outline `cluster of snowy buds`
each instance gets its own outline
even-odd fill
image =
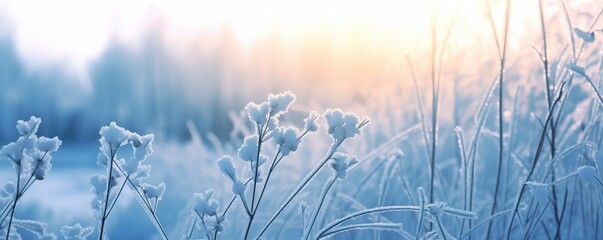
[[[248,163],[250,167],[249,172],[250,179],[257,183],[262,183],[264,179],[262,167],[269,159],[266,155],[262,153],[262,146],[267,140],[271,140],[277,146],[279,157],[285,157],[298,150],[304,136],[309,132],[313,132],[318,130],[317,120],[319,115],[312,111],[304,121],[304,128],[301,134],[298,128],[291,126],[284,127],[279,125],[279,117],[288,112],[291,105],[296,99],[296,96],[290,92],[276,94],[270,94],[267,101],[259,104],[252,102],[245,107],[249,119],[257,129],[256,133],[245,138],[237,153],[239,159]],[[237,173],[232,157],[227,155],[220,158],[217,162],[220,169],[223,174],[233,181],[232,192],[237,195],[242,195],[245,190],[245,183]]]
[[[153,185],[144,182],[150,175],[151,166],[144,163],[153,152],[153,148],[154,134],[142,135],[129,131],[122,127],[118,126],[115,122],[111,122],[108,126],[104,126],[99,130],[100,137],[99,141],[101,146],[96,162],[98,165],[106,168],[108,173],[105,175],[95,175],[89,180],[92,187],[92,191],[95,196],[91,202],[91,206],[96,216],[100,220],[107,217],[102,215],[107,213],[107,198],[115,202],[121,193],[113,190],[120,184],[124,185],[129,182],[134,191],[140,192],[139,196],[143,197],[142,202],[146,204],[146,207],[153,206],[150,210],[154,212],[157,201],[161,200],[166,188],[164,183]],[[117,152],[120,148],[128,146],[129,144],[132,149],[127,157],[118,156]],[[107,192],[111,198],[106,197]],[[109,182],[109,190],[106,189]],[[125,177],[125,181],[120,179]]]
[[[331,167],[335,172],[335,176],[340,180],[342,180],[346,178],[347,174],[348,171],[355,165],[359,162],[357,157],[355,156],[339,152],[337,152],[332,156],[333,162],[331,163]]]
[[[219,202],[213,198],[214,194],[214,189],[209,189],[201,193],[195,193],[193,197],[195,204],[194,210],[193,217],[201,219],[201,221],[197,221],[197,224],[193,226],[200,230],[200,234],[203,235],[213,234],[213,233],[217,234],[223,231],[223,223],[225,219],[219,216],[220,214],[219,210],[220,206]]]
[[[331,136],[333,140],[336,145],[340,144],[344,139],[348,138],[352,138],[361,133],[361,129],[368,124],[371,120],[366,117],[361,120],[358,117],[358,116],[352,113],[344,113],[339,109],[329,109],[324,113],[324,117],[327,122],[328,128],[328,132]]]
[[[245,189],[245,185],[240,179],[237,174],[237,171],[233,161],[232,157],[228,155],[225,155],[218,159],[217,163],[222,174],[226,176],[233,182],[232,191],[235,195],[241,195],[243,194]]]
[[[196,193],[194,194],[195,206],[195,211],[200,214],[203,215],[214,216],[218,214],[219,207],[220,205],[218,201],[213,198],[214,193],[214,189],[209,189],[201,193]]]
[[[278,119],[289,111],[291,104],[296,100],[296,96],[290,92],[275,94],[270,94],[266,102],[258,103],[250,102],[245,108],[249,119],[255,129],[254,133],[246,136],[238,150],[237,155],[240,160],[250,167],[243,168],[245,172],[239,173],[232,157],[228,155],[222,156],[217,160],[217,164],[222,174],[231,180],[232,184],[231,190],[235,197],[240,199],[251,220],[255,215],[271,175],[283,158],[295,153],[300,147],[304,138],[308,133],[318,131],[319,127],[317,122],[321,116],[317,112],[310,112],[304,123],[303,129],[292,126],[281,126]],[[326,119],[328,132],[333,140],[330,151],[329,158],[324,160],[323,164],[332,159],[330,165],[334,172],[334,179],[343,180],[351,168],[358,163],[359,158],[336,151],[345,139],[352,138],[360,134],[362,128],[370,122],[368,118],[359,119],[357,115],[350,113],[345,113],[338,109],[328,109],[322,116]],[[213,191],[195,194],[195,199],[197,203],[195,218],[215,214],[217,202],[212,205],[211,198]],[[264,149],[269,142],[273,148],[274,152]],[[262,168],[264,164],[270,165],[266,174]],[[260,183],[264,186],[256,188]],[[247,199],[250,193],[252,199]],[[204,231],[208,228],[199,228]],[[273,157],[267,156],[274,153]],[[221,217],[214,220],[222,220]],[[315,175],[311,174],[311,178]]]
[[[16,126],[21,136],[14,142],[12,142],[4,146],[0,150],[0,159],[7,159],[12,163],[17,175],[21,178],[32,176],[37,180],[44,180],[48,172],[52,167],[51,163],[52,157],[50,154],[58,150],[62,142],[56,137],[53,138],[39,137],[36,134],[42,119],[33,116],[27,121],[19,120]]]
[[[47,224],[35,221],[16,219],[14,217],[15,210],[18,201],[33,184],[36,181],[40,181],[45,179],[52,166],[51,162],[52,158],[51,154],[59,149],[62,142],[56,137],[52,138],[40,137],[36,136],[42,119],[32,116],[28,121],[18,120],[16,127],[20,135],[16,141],[3,146],[0,150],[0,160],[6,160],[11,162],[16,174],[16,178],[14,182],[7,182],[0,190],[0,205],[5,206],[3,213],[0,216],[0,235],[5,236],[9,239],[20,239],[22,238],[17,228],[25,229],[44,239],[54,239],[55,236],[46,232]]]

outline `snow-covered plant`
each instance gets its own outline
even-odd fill
[[[367,125],[370,121],[367,117],[361,119],[356,115],[352,113],[345,113],[339,109],[327,109],[323,115],[327,123],[327,131],[331,138],[332,142],[328,151],[318,165],[309,172],[288,197],[285,201],[272,216],[266,225],[260,231],[258,238],[262,236],[265,232],[282,212],[307,185],[326,164],[329,160],[333,159],[331,166],[336,175],[329,179],[323,190],[320,198],[320,202],[315,209],[313,219],[308,228],[307,234],[305,234],[306,239],[311,232],[312,227],[323,203],[327,193],[337,179],[343,180],[351,166],[355,165],[358,161],[356,157],[352,157],[346,154],[337,152],[339,148],[346,140],[354,137],[361,133],[361,129]],[[316,120],[318,114],[311,112],[310,117],[305,120],[305,130],[317,130]]]
[[[237,153],[239,159],[243,161],[248,167],[243,167],[239,173],[232,157],[228,155],[220,157],[217,161],[220,171],[232,182],[233,199],[226,209],[220,214],[212,212],[203,212],[204,208],[198,209],[208,201],[207,196],[212,197],[213,191],[195,195],[197,206],[193,215],[193,223],[208,221],[208,216],[221,215],[212,219],[218,226],[225,221],[224,217],[236,199],[242,204],[248,218],[244,239],[248,238],[261,205],[265,193],[275,170],[284,158],[297,151],[307,133],[318,131],[317,121],[320,115],[312,111],[304,121],[304,127],[301,131],[293,126],[281,126],[279,118],[288,112],[290,105],[296,100],[296,96],[290,92],[276,94],[270,94],[266,102],[259,103],[250,102],[245,108],[249,119],[255,130],[253,134],[245,137]],[[312,170],[275,213],[266,225],[261,229],[260,236],[318,172],[329,160],[334,159],[333,168],[336,173],[331,182],[337,179],[343,179],[348,168],[358,161],[347,160],[339,161],[344,155],[335,153],[344,140],[356,136],[369,121],[367,117],[361,120],[355,114],[345,113],[338,109],[328,109],[323,116],[328,122],[328,132],[333,141],[328,153],[316,168]],[[219,231],[209,228],[203,223],[200,229],[208,239],[216,238]],[[266,144],[272,144],[276,150],[272,157],[268,156],[269,152],[265,150]],[[190,231],[188,237],[190,238],[194,232]]]
[[[337,152],[332,156],[333,162],[331,163],[331,167],[334,171],[337,179],[342,180],[346,178],[347,174],[348,171],[355,165],[359,162],[358,158],[356,156],[345,154],[346,153]]]
[[[359,162],[358,157],[354,156],[345,153],[337,152],[330,158],[334,161],[330,165],[334,172],[325,185],[322,192],[321,192],[319,200],[312,213],[311,219],[308,226],[304,226],[304,236],[306,236],[301,239],[308,239],[312,233],[313,228],[319,215],[322,208],[328,192],[333,186],[337,180],[341,180],[345,179],[349,170],[355,165]]]
[[[217,239],[218,234],[224,229],[223,224],[225,220],[224,215],[219,213],[220,205],[218,201],[213,198],[214,194],[214,189],[209,189],[201,193],[195,193],[194,196],[195,205],[192,216],[194,220],[190,230],[187,236],[188,239],[192,238],[195,229],[199,230],[198,234],[206,239]]]
[[[99,240],[102,240],[106,230],[105,228],[107,219],[111,213],[117,201],[121,195],[126,185],[135,193],[141,205],[163,238],[167,239],[166,233],[156,215],[157,211],[158,203],[162,198],[165,188],[165,184],[153,185],[144,182],[149,176],[151,166],[144,163],[153,152],[152,144],[154,140],[154,134],[149,134],[142,136],[118,126],[115,122],[111,122],[109,126],[102,127],[99,133],[101,137],[99,140],[101,145],[99,153],[96,160],[97,164],[106,168],[107,173],[103,175],[97,174],[91,177],[90,182],[94,196],[91,205],[93,211],[96,218],[99,223]],[[128,157],[122,158],[122,155],[118,155],[118,151],[122,148],[130,145],[132,149]]]
[[[33,185],[35,181],[43,181],[46,177],[52,166],[51,162],[52,158],[51,154],[59,149],[62,142],[56,137],[52,138],[40,137],[36,135],[42,119],[32,116],[28,121],[18,120],[16,127],[20,135],[16,141],[3,146],[0,150],[0,160],[5,160],[11,163],[16,174],[14,182],[7,182],[0,191],[0,206],[2,206],[0,213],[0,233],[7,239],[20,239],[21,237],[15,229],[17,227],[33,233],[39,238],[52,238],[54,235],[46,233],[46,224],[34,221],[24,220],[17,220],[14,215],[17,204],[26,191]]]
[[[458,218],[466,218],[473,219],[477,217],[475,213],[454,208],[448,206],[443,202],[439,202],[428,204],[423,203],[427,198],[422,188],[418,189],[421,206],[403,206],[399,205],[393,206],[386,206],[363,209],[349,214],[331,222],[317,232],[316,239],[322,239],[327,237],[333,235],[348,231],[353,231],[371,229],[382,231],[392,231],[397,232],[407,239],[413,239],[412,235],[404,230],[400,224],[384,223],[377,222],[375,223],[368,223],[352,224],[341,226],[345,223],[354,219],[367,216],[389,212],[419,212],[419,222],[414,239],[455,239],[446,230],[442,223],[441,216],[446,215]],[[424,218],[436,225],[437,230],[430,231],[423,235],[421,230],[423,225],[422,223]]]

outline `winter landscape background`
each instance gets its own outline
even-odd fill
[[[212,237],[201,230],[194,212],[199,201],[193,196],[213,187],[221,212],[233,197],[232,182],[215,160],[230,154],[241,177],[251,177],[249,166],[239,156],[246,137],[255,134],[256,126],[245,108],[249,102],[264,103],[270,95],[291,91],[297,98],[279,119],[280,126],[296,126],[301,134],[309,112],[317,111],[318,132],[305,134],[298,150],[283,158],[268,185],[257,219],[251,225],[249,238],[255,238],[287,197],[331,149],[335,134],[326,129],[334,122],[321,116],[335,107],[371,121],[337,150],[358,156],[359,161],[343,180],[336,182],[320,201],[331,175],[341,173],[328,161],[263,235],[266,239],[317,238],[321,228],[350,213],[383,206],[409,206],[425,208],[414,212],[395,211],[356,218],[346,225],[377,223],[385,225],[359,225],[332,237],[336,239],[460,238],[603,239],[603,197],[599,169],[602,134],[600,85],[602,65],[602,5],[601,1],[431,0],[327,1],[153,1],[0,0],[0,145],[7,145],[21,136],[14,125],[33,116],[41,118],[38,136],[59,137],[63,143],[52,157],[52,168],[44,180],[31,185],[15,209],[15,218],[45,222],[59,240],[63,225],[95,227],[88,239],[97,239],[99,224],[90,206],[94,197],[90,177],[106,172],[98,163],[100,128],[113,122],[141,135],[154,133],[153,152],[145,163],[152,165],[149,184],[165,183],[166,189],[156,213],[170,239]],[[106,234],[113,239],[162,239],[133,191],[124,191],[107,220]],[[239,197],[235,200],[217,239],[240,239],[245,235],[249,217]],[[0,184],[15,180],[15,165],[3,158],[0,162]],[[277,157],[281,149],[275,140],[268,140],[262,154]],[[306,226],[317,206],[322,206],[312,231]],[[456,211],[439,215],[437,201]],[[20,229],[23,239],[36,239],[36,235]],[[307,202],[307,213],[299,214],[300,202]],[[251,186],[244,193],[251,199]],[[394,224],[402,225],[391,232]]]

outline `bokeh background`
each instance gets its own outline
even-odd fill
[[[14,136],[12,124],[17,120],[33,115],[43,118],[46,126],[41,133],[61,136],[66,141],[81,142],[96,138],[99,127],[113,120],[136,131],[145,130],[159,132],[162,138],[181,140],[190,139],[185,123],[192,120],[201,133],[213,133],[225,140],[231,128],[227,113],[241,108],[249,101],[258,101],[271,92],[291,90],[306,103],[343,107],[367,101],[367,97],[385,89],[398,88],[411,83],[407,60],[412,60],[418,74],[422,74],[431,49],[431,16],[436,15],[439,20],[438,34],[441,42],[453,22],[445,64],[456,71],[474,71],[475,64],[466,54],[485,55],[470,50],[481,45],[491,53],[495,53],[484,1],[393,1],[383,0],[375,2],[357,1],[257,1],[247,3],[239,1],[168,1],[146,0],[118,1],[89,1],[61,0],[49,2],[30,0],[2,0],[0,4],[0,103],[0,139],[7,140]],[[536,5],[529,2],[515,8],[511,38],[521,38],[535,22]],[[496,15],[502,14],[502,1],[493,1],[492,6]]]

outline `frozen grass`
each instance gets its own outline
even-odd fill
[[[506,1],[507,11],[502,18],[490,13],[493,52],[482,64],[488,69],[479,71],[474,78],[455,82],[454,89],[442,82],[465,77],[446,67],[447,39],[454,30],[454,22],[444,24],[433,18],[431,55],[425,67],[411,58],[406,59],[414,81],[414,92],[382,92],[370,94],[368,104],[349,108],[371,117],[371,121],[337,109],[327,109],[323,114],[298,110],[295,95],[288,92],[270,95],[265,102],[248,104],[244,112],[232,112],[232,142],[222,142],[213,136],[204,136],[211,143],[204,143],[192,124],[187,124],[194,140],[185,144],[160,142],[152,149],[153,135],[140,136],[113,124],[101,129],[101,154],[95,159],[107,172],[92,179],[93,220],[78,223],[66,218],[52,225],[65,225],[60,231],[65,238],[82,239],[120,237],[179,239],[542,239],[603,239],[603,182],[599,170],[603,137],[601,82],[603,64],[598,21],[603,9],[586,9],[576,15],[563,0],[557,2],[538,1],[537,21],[540,28],[530,48],[507,47],[511,6],[522,3]],[[0,232],[4,238],[56,238],[43,223],[20,219],[21,198],[35,179],[44,180],[45,172],[38,178],[35,168],[20,169],[16,156],[19,150],[27,155],[56,149],[45,138],[35,147],[26,144],[16,151],[10,144],[0,151],[20,176],[0,190]],[[18,128],[24,139],[38,126],[34,117],[32,122],[20,122]],[[41,213],[32,219],[47,221]],[[429,81],[420,82],[424,71]],[[143,228],[140,235],[127,234]],[[146,182],[164,182],[152,186]],[[152,164],[153,176],[148,176]],[[137,199],[136,209],[131,205]]]

